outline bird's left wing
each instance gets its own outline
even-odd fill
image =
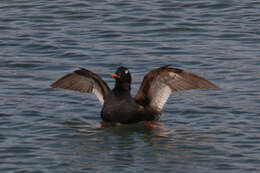
[[[104,97],[109,93],[110,89],[106,83],[96,74],[86,69],[80,68],[82,69],[77,70],[62,77],[55,82],[50,86],[53,88],[60,88],[78,91],[81,92],[94,93],[102,105],[104,102]]]

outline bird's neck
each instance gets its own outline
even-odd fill
[[[128,83],[122,83],[116,82],[115,86],[114,91],[116,94],[125,95],[130,95],[131,86],[130,85],[132,84]]]

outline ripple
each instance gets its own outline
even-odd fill
[[[259,172],[260,159],[259,136],[259,60],[259,2],[203,1],[172,1],[152,0],[148,2],[135,0],[127,1],[110,0],[88,1],[75,0],[71,1],[60,0],[35,2],[25,0],[19,1],[1,1],[0,12],[0,48],[0,94],[1,98],[0,123],[0,172],[76,172],[173,172]],[[95,97],[87,94],[49,88],[50,84],[58,78],[80,67],[84,67],[102,76],[112,88],[115,82],[106,75],[114,72],[117,67],[123,65],[129,67],[133,75],[133,96],[137,91],[144,75],[154,68],[171,63],[174,67],[186,69],[200,75],[221,86],[220,91],[196,91],[175,93],[169,98],[156,129],[148,129],[144,126],[132,125],[104,128],[100,127],[100,111],[101,107]]]

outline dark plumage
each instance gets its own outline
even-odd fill
[[[77,70],[59,79],[50,86],[54,88],[60,88],[73,90],[95,94],[98,99],[103,106],[101,113],[101,116],[104,122],[119,123],[136,123],[142,121],[152,121],[158,119],[162,111],[163,107],[171,93],[175,91],[180,91],[194,89],[219,89],[216,85],[203,78],[185,70],[169,67],[171,66],[162,66],[164,67],[157,68],[146,74],[136,96],[133,98],[130,93],[131,87],[131,75],[128,69],[124,67],[119,67],[115,73],[110,76],[116,80],[114,89],[111,91],[107,84],[96,74],[86,69]]]

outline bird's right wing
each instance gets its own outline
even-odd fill
[[[55,82],[50,86],[53,88],[60,88],[78,91],[81,92],[93,93],[97,97],[101,104],[105,103],[104,102],[104,97],[109,93],[110,89],[108,86],[99,76],[92,72],[86,69],[82,69],[84,68],[77,70],[62,77]]]
[[[190,72],[182,69],[172,68],[168,66],[164,66],[153,70],[146,74],[140,87],[135,98],[138,103],[143,104],[149,106],[155,110],[161,112],[163,107],[171,93],[177,91],[189,90],[194,89],[218,89],[218,86],[201,77]]]

